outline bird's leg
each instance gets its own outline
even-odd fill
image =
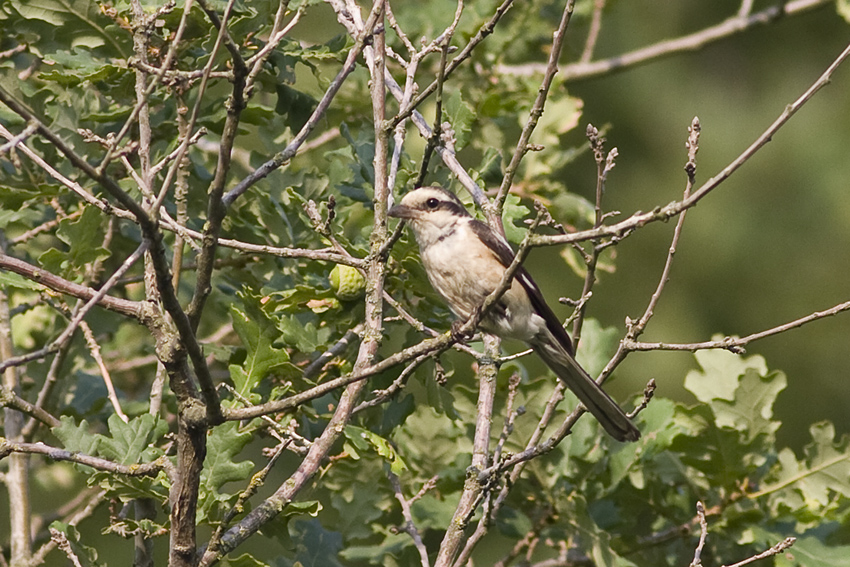
[[[464,329],[468,321],[458,319],[453,321],[451,327],[451,332],[452,338],[458,342],[463,343],[472,338],[475,333],[475,329]]]

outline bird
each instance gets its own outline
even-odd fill
[[[389,209],[388,216],[405,220],[412,230],[420,251],[421,261],[432,286],[459,319],[468,320],[482,305],[486,297],[498,287],[514,256],[511,246],[502,236],[485,223],[474,218],[455,194],[439,186],[424,186],[408,191],[398,204]],[[641,432],[619,406],[575,360],[571,339],[558,318],[547,304],[539,288],[521,265],[515,272],[510,286],[479,322],[479,329],[505,339],[515,339],[526,343],[573,393],[611,436],[618,441],[638,441]]]

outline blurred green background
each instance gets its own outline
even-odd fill
[[[850,68],[846,64],[833,75],[833,81],[802,108],[768,145],[688,214],[669,284],[643,339],[648,341],[693,342],[708,340],[715,333],[744,336],[850,300]],[[698,185],[721,171],[751,143],[824,72],[850,41],[847,25],[830,6],[722,40],[694,53],[679,54],[603,78],[568,84],[569,93],[585,101],[582,127],[569,134],[580,144],[585,123],[608,127],[609,147],[617,146],[620,157],[607,183],[607,208],[622,211],[624,216],[681,198],[686,179],[682,168],[686,160],[684,144],[691,119],[698,115],[702,126],[697,177]],[[849,432],[850,314],[845,313],[749,345],[747,353],[764,355],[770,368],[786,371],[789,387],[779,398],[780,439],[798,450],[808,439],[808,424],[825,419],[835,421],[839,433]],[[606,13],[596,56],[610,56],[707,27],[735,13],[737,2],[634,2],[615,2]],[[589,315],[622,329],[625,315],[640,317],[658,281],[674,226],[672,222],[647,227],[618,245],[617,273],[602,274]],[[662,395],[687,400],[690,395],[682,389],[683,375],[696,364],[690,353],[634,353],[626,361],[611,388],[622,395],[654,376]],[[568,170],[567,186],[590,199],[594,189],[594,168],[588,155]],[[575,28],[570,34],[568,61],[577,59],[584,34]],[[531,269],[540,274],[553,250],[535,253]],[[771,3],[756,3],[755,10],[763,9]]]

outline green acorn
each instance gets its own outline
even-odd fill
[[[365,279],[358,270],[352,267],[338,264],[334,267],[329,276],[331,287],[336,297],[343,301],[351,301],[359,299],[365,294],[366,283]]]

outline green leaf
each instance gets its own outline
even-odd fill
[[[758,493],[771,495],[771,507],[777,512],[783,507],[792,511],[801,519],[809,519],[805,516],[820,515],[820,510],[835,500],[837,494],[850,499],[850,440],[846,437],[839,442],[835,441],[835,430],[833,424],[824,422],[810,426],[812,442],[805,447],[806,460],[798,461],[791,449],[783,449],[779,454],[778,462],[771,472],[769,479]]]
[[[50,0],[32,0],[24,2],[20,0],[12,0],[11,4],[22,17],[29,19],[38,19],[56,26],[61,26],[67,21],[71,19],[70,10],[70,6],[63,6],[58,2]]]
[[[296,132],[300,130],[308,120],[318,103],[312,96],[297,90],[284,83],[278,83],[276,87],[278,97],[275,112],[279,115],[286,117],[286,123],[292,130]]]
[[[225,567],[268,567],[267,563],[261,561],[249,554],[245,553],[236,557],[225,556],[219,564]]]
[[[72,418],[68,416],[61,416],[60,419],[61,424],[50,431],[59,439],[67,450],[93,456],[97,455],[97,449],[102,437],[94,434],[90,431],[88,424],[84,419],[77,425]]]
[[[520,204],[520,197],[508,193],[503,210],[502,218],[506,236],[509,241],[517,244],[521,243],[527,233],[527,229],[523,226],[518,226],[517,221],[521,222],[528,217],[530,210],[525,206]]]
[[[636,564],[617,554],[611,546],[611,535],[605,530],[600,528],[591,518],[588,512],[586,498],[574,492],[568,499],[567,508],[564,512],[572,519],[573,525],[577,532],[578,540],[582,542],[582,546],[593,559],[596,565],[603,565],[607,567],[636,567]]]
[[[413,542],[407,534],[399,533],[397,534],[387,534],[377,545],[355,545],[347,546],[339,552],[339,556],[351,562],[365,564],[370,563],[375,564],[377,560],[384,558],[391,558],[395,559],[404,558],[403,553],[406,549],[412,548]],[[388,565],[391,564],[415,565],[415,559],[411,557],[410,562],[398,563],[394,561],[393,563],[383,562]]]
[[[587,318],[583,326],[579,348],[576,356],[579,363],[594,377],[598,375],[616,351],[619,341],[619,331],[615,326],[603,328],[597,319]]]
[[[385,439],[380,436],[369,431],[349,424],[345,429],[344,433],[349,442],[360,450],[364,450],[368,446],[374,450],[390,464],[392,472],[398,475],[403,471],[407,470],[407,466],[401,457],[392,445]]]
[[[319,513],[323,508],[322,504],[317,501],[314,500],[310,501],[301,501],[291,502],[275,517],[273,521],[267,523],[260,529],[264,536],[276,538],[286,549],[293,549],[295,546],[289,533],[290,521],[305,516],[317,517]]]
[[[244,312],[234,306],[230,308],[234,328],[247,352],[247,357],[240,366],[230,365],[231,375],[239,395],[250,399],[260,382],[273,371],[285,368],[291,372],[297,373],[297,369],[289,362],[289,354],[283,349],[274,347],[273,343],[280,335],[275,323],[263,310],[254,297],[242,294]]]
[[[247,431],[239,432],[239,424],[235,422],[228,422],[215,428],[207,437],[207,454],[204,471],[202,475],[202,485],[209,490],[217,490],[227,483],[247,479],[253,466],[251,461],[234,462],[234,458],[239,454],[252,439],[251,433]]]
[[[25,290],[38,291],[44,288],[40,285],[15,273],[7,271],[2,271],[0,274],[0,287],[5,287]]]
[[[773,406],[778,394],[787,386],[787,380],[783,372],[776,371],[761,377],[754,369],[749,368],[741,377],[734,401],[730,402],[723,399],[716,399],[711,404],[712,408],[715,413],[717,425],[721,427],[729,427],[737,430],[745,434],[748,441],[753,441],[759,434],[773,435],[780,426],[780,422],[771,420],[773,413]]]
[[[819,537],[810,536],[798,538],[794,545],[784,553],[776,556],[775,567],[850,567],[850,545],[826,545]]]
[[[767,367],[763,358],[759,356],[743,357],[724,350],[697,351],[694,356],[703,370],[694,370],[688,373],[685,379],[685,388],[692,392],[701,402],[708,403],[716,399],[734,400],[739,381],[738,378],[751,368],[757,371],[758,376],[767,375]],[[720,337],[714,336],[715,340]]]
[[[453,128],[455,136],[456,149],[459,150],[465,147],[469,142],[471,127],[475,117],[472,107],[465,102],[462,97],[460,91],[454,91],[445,102],[445,113],[446,117],[451,124]]]
[[[143,414],[130,420],[127,424],[116,414],[112,414],[108,419],[109,437],[101,436],[100,453],[105,457],[125,465],[135,464],[156,458],[160,452],[151,445],[161,438],[167,431],[167,423],[156,416],[149,414]]]
[[[317,520],[313,519],[308,521],[302,520],[295,522],[292,528],[292,538],[296,543],[296,549],[295,558],[305,567],[342,567],[336,556],[344,549],[342,534],[328,530]]]
[[[226,484],[232,482],[243,481],[249,477],[254,466],[251,461],[235,462],[235,459],[252,439],[252,434],[248,431],[239,431],[239,424],[235,422],[227,422],[214,428],[207,438],[207,453],[200,479],[201,488],[199,494],[198,521],[204,521],[211,517],[217,505],[235,498],[235,494],[221,492],[222,487]]]
[[[60,224],[56,234],[64,242],[70,247],[67,258],[71,265],[78,268],[84,268],[95,261],[105,259],[111,255],[110,251],[94,243],[102,243],[105,234],[103,225],[105,218],[98,209],[91,207],[85,207],[82,215],[75,221],[64,220]]]

